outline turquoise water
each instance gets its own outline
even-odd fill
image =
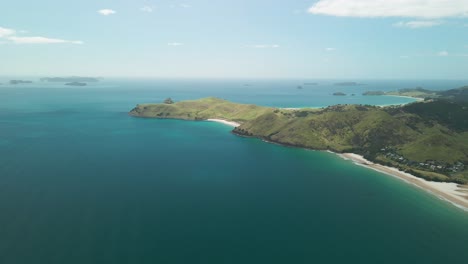
[[[278,106],[316,106],[346,99],[330,96],[336,86],[305,87],[298,92],[293,81],[259,81],[247,87],[231,81],[194,81],[195,90],[191,90],[187,81],[113,80],[88,88],[64,88],[59,85],[36,85],[10,88],[4,85],[0,90],[0,263],[464,263],[468,257],[468,214],[449,204],[399,180],[355,165],[330,153],[283,147],[252,139],[238,137],[230,133],[231,128],[217,123],[132,118],[126,114],[136,103],[158,101],[170,96],[178,100],[213,95],[236,101]],[[400,97],[357,97],[359,102],[382,104],[403,103]],[[222,87],[241,87],[233,91]]]

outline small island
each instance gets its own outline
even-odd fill
[[[332,94],[335,96],[346,96],[346,94],[342,92],[336,92]]]
[[[49,77],[41,78],[40,81],[45,82],[62,82],[66,83],[85,82],[83,83],[92,82],[99,82],[99,78],[91,77],[81,77],[74,76],[70,77]]]
[[[385,92],[381,91],[367,91],[365,92],[361,95],[368,96],[378,96],[385,95]]]
[[[71,83],[67,83],[64,85],[73,86],[86,86],[87,84],[88,83],[78,82],[69,82]]]
[[[10,80],[9,83],[13,85],[24,84],[30,84],[34,82],[27,80]]]

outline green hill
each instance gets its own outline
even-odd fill
[[[173,118],[189,120],[205,120],[211,118],[216,118],[239,122],[242,125],[234,129],[233,133],[243,136],[250,136],[286,145],[322,150],[329,150],[337,152],[351,152],[361,154],[373,161],[406,170],[418,176],[434,180],[464,183],[468,182],[468,174],[465,166],[468,162],[468,127],[467,123],[468,103],[460,102],[434,101],[410,104],[402,107],[384,107],[353,105],[339,105],[318,109],[289,110],[234,103],[215,98],[206,98],[198,100],[181,102],[170,104],[142,104],[133,109],[130,114],[137,117]]]
[[[437,93],[441,96],[441,97],[449,100],[458,101],[468,101],[468,86],[467,86],[456,89],[453,89],[445,91],[441,91]]]
[[[244,122],[255,118],[266,113],[272,112],[274,108],[263,107],[254,105],[233,103],[219,98],[210,97],[197,100],[179,102],[172,104],[140,104],[130,112],[130,115],[142,117],[159,118],[165,118],[189,120],[204,120],[212,118],[217,118],[240,122]]]

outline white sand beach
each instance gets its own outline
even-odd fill
[[[337,154],[342,158],[351,160],[358,164],[392,176],[396,177],[425,190],[444,200],[445,200],[466,211],[468,211],[468,186],[463,186],[455,183],[433,182],[422,179],[405,172],[397,170],[398,169],[374,163],[365,159],[365,158],[359,155],[351,153],[344,153],[342,154]]]
[[[240,124],[236,122],[232,121],[230,121],[219,119],[207,119],[207,121],[217,122],[220,123],[228,125],[233,127],[237,127],[241,125]]]
[[[410,96],[398,95],[386,95],[384,96],[398,97],[407,98],[416,100],[416,102],[424,101],[424,98]],[[409,103],[405,103],[402,105],[407,104]]]

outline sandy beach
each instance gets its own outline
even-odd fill
[[[384,95],[386,96],[399,97],[412,99],[416,100],[416,102],[424,101],[424,98],[416,97],[409,96],[399,95]]]
[[[207,119],[207,121],[217,122],[220,123],[228,125],[233,127],[237,127],[241,125],[240,124],[236,122],[232,121],[230,121],[219,119]]]
[[[365,158],[359,155],[350,153],[337,154],[345,159],[353,160],[356,164],[367,167],[386,174],[396,177],[425,190],[433,194],[442,199],[447,201],[468,212],[468,187],[466,186],[459,185],[455,183],[431,182],[414,176],[405,172],[399,171],[398,169],[374,163],[365,159]]]

